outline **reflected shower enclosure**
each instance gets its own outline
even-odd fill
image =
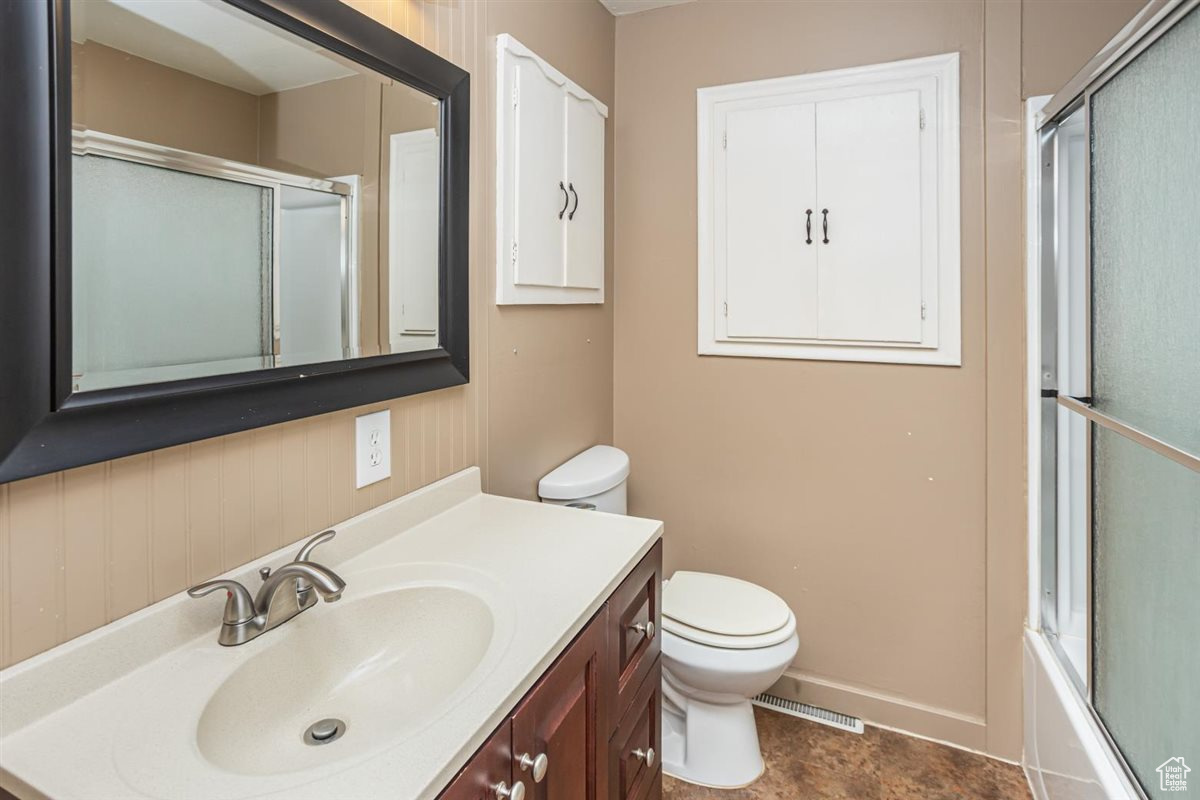
[[[440,103],[434,98],[342,58],[226,4],[189,0],[161,4],[139,0],[75,0],[72,4],[72,387],[79,392],[438,348]]]

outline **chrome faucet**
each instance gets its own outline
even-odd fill
[[[205,582],[189,589],[188,594],[196,599],[218,589],[225,589],[228,593],[218,643],[225,646],[241,645],[282,624],[316,603],[318,593],[325,602],[334,602],[340,598],[346,583],[332,570],[309,560],[310,553],[316,546],[333,538],[336,531],[328,530],[309,540],[300,550],[295,560],[272,572],[268,566],[259,570],[263,583],[254,599],[240,582],[224,579]]]

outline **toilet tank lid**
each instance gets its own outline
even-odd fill
[[[552,500],[569,500],[589,497],[613,488],[629,476],[629,457],[623,450],[607,445],[598,445],[585,450],[559,466],[540,480],[538,488],[540,498]]]

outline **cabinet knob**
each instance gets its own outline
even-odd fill
[[[515,781],[513,785],[510,789],[505,782],[502,781],[492,786],[494,796],[499,800],[525,800],[526,792],[523,781]]]
[[[649,621],[645,623],[637,623],[630,626],[631,629],[646,636],[648,638],[653,638],[657,629],[653,621]]]
[[[535,757],[531,757],[530,753],[525,753],[517,758],[518,765],[523,772],[532,769],[532,778],[535,783],[540,783],[544,778],[548,769],[548,756],[544,753],[539,754]]]
[[[639,748],[632,751],[632,755],[639,760],[644,761],[647,767],[651,767],[654,765],[656,756],[654,748],[647,748],[645,751]]]

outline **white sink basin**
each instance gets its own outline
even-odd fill
[[[268,775],[295,771],[357,755],[403,737],[425,726],[468,680],[485,657],[496,627],[489,606],[478,595],[453,586],[424,585],[387,591],[321,608],[324,613],[305,612],[258,642],[267,647],[244,662],[218,687],[201,714],[196,734],[199,750],[209,762],[228,771],[249,775]],[[345,722],[345,733],[335,740],[314,746],[303,740],[309,725],[329,717]]]

